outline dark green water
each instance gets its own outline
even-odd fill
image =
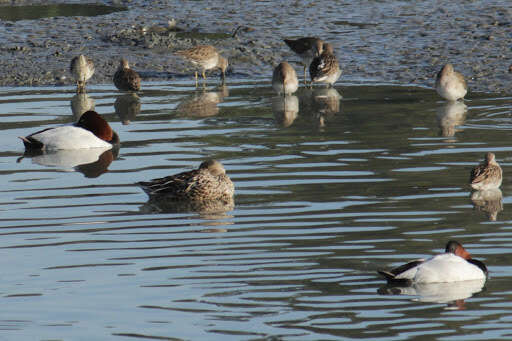
[[[336,340],[345,339],[394,340],[422,338],[445,340],[507,338],[512,332],[512,306],[510,302],[512,226],[510,167],[511,98],[472,93],[464,104],[446,105],[431,89],[378,85],[341,85],[333,89],[302,89],[285,100],[274,95],[267,81],[237,82],[230,79],[227,87],[196,91],[191,83],[144,83],[138,96],[124,95],[109,86],[89,86],[89,94],[77,97],[71,87],[0,88],[0,173],[2,177],[0,208],[0,262],[2,269],[0,296],[5,300],[0,321],[6,339],[68,339],[153,338],[185,340],[244,340],[267,339],[298,340]],[[485,261],[491,274],[486,283],[418,286],[402,290],[402,295],[390,295],[376,270],[440,252],[449,238],[461,241],[476,259]],[[191,169],[210,156],[221,161],[237,187],[233,206],[191,207],[152,200],[134,183]],[[119,152],[63,152],[23,158],[23,145],[16,137],[48,127],[75,121],[83,109],[93,107],[105,117],[122,139]],[[480,162],[486,150],[495,152],[506,176],[501,191],[493,197],[471,196],[467,183],[470,168]]]

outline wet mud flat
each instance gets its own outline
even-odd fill
[[[297,60],[281,39],[305,36],[318,36],[332,43],[343,70],[341,82],[383,82],[432,86],[435,75],[444,63],[451,62],[467,79],[470,91],[509,93],[512,79],[510,52],[510,28],[512,24],[512,4],[507,0],[465,2],[464,4],[430,1],[397,2],[357,1],[322,1],[316,2],[294,1],[241,3],[233,1],[135,1],[104,1],[99,4],[116,7],[121,10],[104,15],[90,16],[59,16],[28,20],[0,20],[0,86],[35,85],[68,85],[73,83],[68,70],[70,59],[81,53],[90,56],[95,62],[96,72],[89,84],[110,83],[121,56],[125,56],[145,80],[178,79],[191,76],[192,68],[173,52],[200,44],[213,44],[230,60],[230,77],[242,78],[270,77],[274,66],[283,60]],[[14,1],[14,5],[41,5],[36,1]],[[51,0],[50,4],[63,4],[68,2]],[[6,6],[12,3],[0,0],[0,6]],[[302,74],[301,66],[296,65],[297,71]]]

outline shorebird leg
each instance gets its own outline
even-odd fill
[[[221,79],[221,85],[225,85],[225,72],[221,71],[220,77]]]
[[[304,84],[307,85],[307,80],[306,73],[307,67],[308,66],[304,65]]]
[[[199,72],[195,71],[195,81],[196,89],[198,86],[198,73]]]

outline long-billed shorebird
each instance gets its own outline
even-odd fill
[[[470,177],[470,184],[473,189],[478,190],[485,190],[497,188],[501,187],[502,179],[502,170],[498,163],[496,162],[494,153],[488,152],[485,156],[485,161],[472,169]]]
[[[70,67],[70,72],[76,81],[77,87],[76,93],[81,93],[85,92],[85,87],[86,81],[90,79],[94,73],[95,69],[93,61],[89,58],[81,54],[81,55],[75,57],[71,60]]]
[[[222,84],[224,84],[225,78],[225,73],[228,66],[228,60],[220,55],[214,46],[208,45],[199,45],[192,48],[175,52],[177,55],[181,56],[188,61],[197,66],[201,69],[203,78],[206,82],[206,70],[215,69],[217,68],[220,69],[221,73]],[[196,87],[198,86],[198,73],[196,69],[195,73]]]
[[[293,67],[287,62],[283,61],[275,68],[273,72],[272,85],[273,88],[278,94],[289,95],[295,92],[298,88],[299,81],[298,83],[297,75]]]
[[[323,42],[321,39],[314,37],[305,37],[294,40],[290,39],[284,39],[284,41],[291,50],[301,58],[304,69],[304,81],[306,85],[306,69],[311,63],[313,59],[321,55],[323,51]]]
[[[341,75],[342,72],[339,67],[339,64],[334,54],[332,45],[328,43],[324,43],[323,47],[323,51],[320,56],[313,59],[310,66],[309,70],[311,79],[311,83],[327,83],[330,87],[336,82]]]
[[[137,72],[130,68],[128,61],[124,58],[122,58],[119,66],[113,78],[114,85],[120,90],[125,91],[139,91],[140,89],[141,78]]]
[[[463,76],[461,73],[454,71],[453,65],[448,63],[440,70],[436,77],[435,88],[438,94],[445,99],[449,101],[455,101],[465,96],[467,92],[467,85]]]

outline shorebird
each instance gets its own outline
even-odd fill
[[[311,63],[313,59],[321,55],[323,51],[323,42],[321,39],[314,37],[304,37],[294,40],[288,39],[284,39],[284,41],[292,51],[296,54],[302,59],[302,63],[304,67],[304,82],[306,85],[306,69]]]
[[[76,80],[77,88],[76,92],[79,93],[85,92],[85,87],[86,81],[90,79],[94,73],[95,69],[93,61],[89,58],[81,54],[81,55],[75,57],[71,60],[70,67],[70,71],[75,80]]]
[[[485,161],[472,169],[470,176],[470,184],[473,189],[478,190],[485,190],[497,188],[501,187],[502,179],[502,170],[498,163],[496,162],[494,153],[488,152],[485,156]]]
[[[316,82],[321,83],[327,83],[330,87],[336,82],[341,75],[342,72],[339,67],[339,64],[334,54],[332,45],[328,43],[324,43],[323,48],[322,54],[318,57],[314,58],[310,65],[309,69],[311,80],[311,84]]]
[[[130,68],[128,61],[126,59],[122,58],[119,66],[113,78],[114,85],[120,90],[125,91],[140,91],[140,86],[141,78],[137,72]]]
[[[298,81],[296,73],[294,69],[288,62],[284,61],[279,64],[273,71],[272,84],[273,89],[279,94],[290,95],[296,91],[298,87]]]
[[[438,94],[445,99],[449,101],[455,101],[465,96],[467,92],[467,85],[464,79],[463,75],[458,72],[454,71],[453,65],[448,63],[440,70],[436,77],[435,87]]]
[[[224,84],[225,78],[225,73],[228,66],[228,60],[220,55],[214,46],[208,45],[199,45],[192,48],[184,50],[178,51],[175,53],[193,64],[199,67],[202,71],[202,75],[204,80],[206,81],[206,75],[204,71],[217,68],[221,70],[221,74],[222,84]],[[196,87],[198,86],[198,73],[196,69],[195,73]]]
[[[164,196],[167,198],[177,200],[195,200],[199,201],[210,200],[231,200],[234,194],[234,186],[221,163],[215,160],[208,160],[201,163],[198,169],[181,173],[167,177],[155,179],[148,182],[140,182],[138,183],[149,196]]]

